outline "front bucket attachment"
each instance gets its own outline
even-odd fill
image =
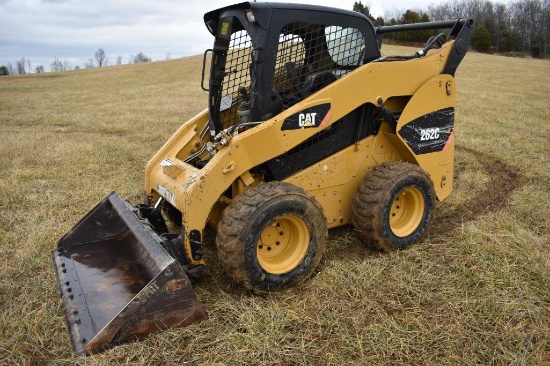
[[[63,308],[74,350],[79,355],[99,352],[118,344],[141,338],[151,333],[173,326],[182,327],[205,318],[206,314],[203,305],[198,299],[183,268],[162,248],[162,238],[157,235],[147,221],[138,217],[135,208],[121,200],[119,196],[113,192],[97,205],[58,242],[58,248],[52,253],[62,298]]]

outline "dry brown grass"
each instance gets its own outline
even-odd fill
[[[457,72],[458,86],[456,178],[454,195],[438,206],[437,218],[427,239],[409,250],[390,254],[373,253],[362,246],[347,227],[331,231],[327,252],[315,277],[299,288],[263,297],[249,295],[232,285],[219,267],[214,247],[206,253],[212,274],[195,288],[209,312],[209,320],[186,328],[159,333],[140,343],[127,344],[96,356],[75,360],[68,337],[49,255],[59,238],[97,202],[113,189],[137,203],[143,186],[143,169],[148,159],[180,124],[205,107],[206,97],[199,87],[200,57],[100,69],[0,78],[0,364],[81,364],[100,365],[123,364],[255,365],[410,364],[499,364],[540,365],[550,363],[550,195],[548,102],[550,98],[550,62],[469,53]],[[410,53],[410,49],[391,46],[386,53]]]

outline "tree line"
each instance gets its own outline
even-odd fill
[[[488,0],[456,0],[430,5],[427,10],[387,11],[384,17],[374,18],[367,7],[360,2],[355,2],[353,9],[366,15],[376,26],[413,23],[418,22],[447,20],[459,18],[472,17],[474,21],[474,28],[471,40],[471,47],[481,52],[495,52],[507,54],[516,53],[529,55],[538,58],[550,58],[550,0],[514,0],[506,2],[495,2]],[[421,32],[407,32],[395,34],[394,41],[399,42],[425,42],[430,35],[428,30],[428,35]]]
[[[30,58],[23,57],[15,62],[15,64],[10,63],[0,66],[0,76],[11,75],[18,75],[32,73],[42,73],[46,71],[44,65],[36,65],[33,70]],[[100,48],[94,53],[94,57],[84,63],[83,68],[87,68],[104,67],[112,65],[104,50]],[[50,66],[50,71],[55,72],[67,71],[81,68],[77,65],[73,67],[68,60],[61,60],[56,56]],[[153,60],[142,52],[139,52],[138,54],[129,56],[128,64],[150,62]],[[115,64],[120,66],[122,63],[122,56],[119,55],[116,59]]]
[[[517,53],[530,55],[537,58],[550,58],[550,0],[512,0],[508,2],[495,2],[488,0],[449,0],[443,3],[430,5],[427,10],[407,10],[403,12],[396,10],[387,11],[384,17],[373,17],[367,5],[363,5],[361,1],[354,3],[353,10],[365,14],[376,26],[415,23],[419,22],[436,21],[470,17],[474,18],[474,29],[471,40],[471,47],[480,52],[495,52],[507,54]],[[31,73],[33,69],[31,59],[23,57],[14,64],[0,65],[0,75],[13,75]],[[429,31],[393,33],[392,41],[405,43],[416,42],[424,42],[435,32]],[[104,50],[100,47],[95,53],[93,58],[84,63],[83,68],[105,67],[111,64]],[[74,68],[69,61],[56,58],[50,65],[50,71],[66,71]],[[128,63],[150,62],[151,58],[140,52],[136,55],[131,55]],[[33,68],[35,73],[46,72],[44,65],[37,65]],[[116,58],[115,65],[122,65],[122,55]],[[78,65],[73,69],[80,69]]]

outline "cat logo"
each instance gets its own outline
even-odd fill
[[[299,113],[298,123],[300,127],[312,127],[316,126],[316,117],[317,113]]]
[[[324,103],[312,107],[306,108],[286,118],[281,126],[281,130],[296,130],[310,128],[323,128],[330,119],[331,103]]]

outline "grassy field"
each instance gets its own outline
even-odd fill
[[[0,364],[175,365],[272,365],[411,364],[415,365],[468,364],[544,365],[550,363],[550,156],[548,107],[550,99],[550,62],[468,53],[457,73],[459,91],[456,124],[457,151],[454,194],[439,205],[431,232],[424,242],[402,252],[382,254],[367,250],[347,227],[331,231],[328,249],[315,276],[299,288],[263,297],[253,296],[236,288],[222,273],[213,244],[206,253],[212,274],[195,288],[209,312],[209,320],[184,329],[164,331],[141,342],[121,346],[97,356],[75,359],[66,330],[50,254],[59,238],[112,189],[137,203],[142,194],[145,163],[178,126],[206,106],[206,94],[200,90],[200,56],[153,63],[0,78]],[[392,46],[385,53],[407,53],[411,50]]]

